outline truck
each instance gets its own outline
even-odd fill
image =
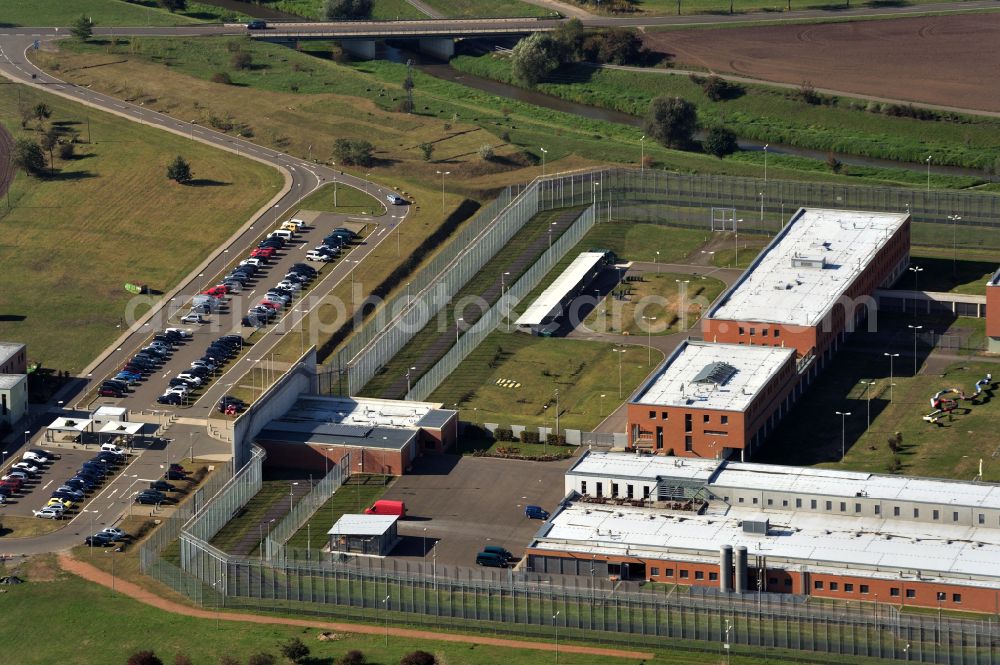
[[[396,515],[402,518],[406,516],[406,510],[405,503],[401,501],[385,500],[378,500],[370,507],[364,511],[364,514],[373,515]]]

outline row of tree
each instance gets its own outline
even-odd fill
[[[614,64],[619,65],[640,64],[648,59],[650,53],[644,47],[641,39],[634,31],[622,28],[615,28],[597,31],[586,30],[579,19],[571,19],[550,33],[534,33],[516,44],[511,55],[514,78],[523,85],[534,86],[561,65],[584,61],[602,64]]]
[[[645,134],[668,148],[688,149],[692,146],[694,135],[699,127],[696,106],[692,103],[680,97],[659,96],[651,101],[644,123]],[[715,126],[708,129],[702,143],[704,151],[717,157],[721,157],[736,152],[738,148],[736,134],[729,129],[722,126]]]
[[[280,654],[286,661],[295,665],[306,662],[309,658],[311,650],[300,638],[292,638],[278,646]],[[438,665],[438,659],[429,652],[419,650],[403,655],[398,665]],[[126,661],[126,665],[164,665],[164,661],[151,650],[144,650],[133,653]],[[370,665],[367,658],[360,650],[350,650],[335,661],[335,665]],[[277,665],[277,659],[272,653],[260,652],[250,656],[245,665]],[[183,652],[174,656],[173,665],[193,665],[192,659]],[[241,665],[240,661],[227,654],[219,658],[218,665]]]

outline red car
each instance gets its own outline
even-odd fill
[[[19,491],[22,487],[21,481],[14,479],[0,481],[0,488],[5,488],[15,492]]]
[[[264,248],[257,248],[252,251],[250,256],[256,258],[265,259],[269,259],[273,257],[275,253],[275,249],[268,247]]]
[[[219,284],[200,293],[203,295],[208,295],[217,297],[221,297],[227,294],[229,291],[228,287],[223,284]]]
[[[276,311],[280,310],[283,306],[281,304],[266,300],[259,302],[259,306],[263,306]]]

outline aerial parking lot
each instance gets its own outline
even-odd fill
[[[526,546],[541,525],[541,521],[526,518],[524,509],[526,505],[538,505],[551,512],[564,496],[564,474],[575,458],[558,462],[542,463],[527,461],[442,455],[421,458],[416,461],[411,473],[398,478],[382,498],[405,502],[408,516],[398,523],[398,532],[402,540],[390,554],[390,558],[434,560],[441,565],[474,566],[477,553],[488,545],[504,547],[512,552],[516,560],[520,559]]]

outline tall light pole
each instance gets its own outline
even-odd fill
[[[501,314],[504,314],[503,309],[503,305],[505,290],[505,280],[506,276],[512,274],[508,271],[501,274]],[[506,323],[506,330],[509,334],[510,330],[510,308],[508,307],[505,315]]]
[[[443,214],[445,207],[445,193],[444,189],[445,185],[445,176],[450,174],[450,171],[441,171],[439,169],[436,173],[441,176],[441,209]]]
[[[290,495],[289,493],[290,501],[290,513],[294,507],[294,487],[298,485],[298,482],[290,482]]]
[[[559,402],[559,391],[557,388],[555,391],[555,400],[556,404],[555,417],[555,431],[556,437],[558,437],[559,431],[559,417],[560,413]]]
[[[660,270],[660,267],[658,261],[660,253],[660,251],[656,250],[658,251],[655,251],[654,261],[656,273],[659,274]]]
[[[734,266],[736,268],[738,268],[739,261],[738,256],[738,224],[743,222],[743,219],[735,219],[734,222],[735,253]]]
[[[930,166],[932,159],[932,155],[929,155],[926,160],[927,168],[927,183],[926,188],[929,193],[930,187]]]
[[[390,598],[390,595],[387,595],[383,600],[385,620],[385,646],[388,647],[389,632],[388,621],[388,602]]]
[[[686,299],[688,285],[691,280],[674,280],[678,285],[678,298],[680,309],[681,330],[687,330],[687,321],[688,307]]]
[[[763,147],[764,157],[764,183],[766,187],[767,181],[767,161],[769,144],[766,143]]]
[[[644,172],[644,142],[647,136],[643,135],[640,138],[641,153],[640,166],[641,172]]]
[[[619,362],[619,384],[618,389],[619,399],[622,399],[622,365],[623,355],[627,350],[623,348],[617,349],[612,349],[612,351],[618,354]]]
[[[336,175],[336,171],[334,171],[333,181],[334,185],[334,208],[336,209],[338,206],[338,180]],[[335,167],[337,162],[331,162],[331,165]]]
[[[947,218],[952,222],[953,234],[953,276],[957,274],[957,222],[963,218],[958,215],[948,215]]]
[[[846,417],[853,414],[850,412],[845,412],[835,411],[835,414],[841,416],[842,422],[842,456],[841,461],[842,463],[846,454]]]
[[[918,279],[919,273],[923,271],[923,268],[918,266],[911,266],[907,269],[912,272],[914,281],[914,296],[913,307],[914,319],[916,319],[917,311],[918,285]]]
[[[600,417],[604,417],[604,411],[603,407],[604,399],[607,395],[602,393],[601,395],[600,393],[600,411],[599,415]]]
[[[542,177],[546,176],[545,175],[545,165],[547,153],[548,152],[544,147],[540,147],[540,150],[542,154]]]
[[[557,611],[552,617],[555,634],[555,661],[556,665],[558,665],[559,660],[558,639],[558,627],[557,618],[560,614],[560,611]]]
[[[866,386],[865,391],[865,396],[867,404],[867,412],[866,435],[870,427],[870,403],[871,399],[870,394],[870,388],[876,384],[876,381],[872,380],[873,381],[861,381]]]
[[[647,331],[647,347],[648,353],[647,366],[651,366],[651,333],[652,323],[646,323]],[[653,321],[657,320],[657,317],[648,317],[644,316],[641,318],[645,321],[653,322]]]
[[[461,327],[461,325],[464,321],[464,318],[460,317],[456,321],[456,345],[458,344]]]
[[[548,228],[548,249],[551,249],[552,243],[552,234],[553,228],[559,224],[556,222],[552,222]]]
[[[894,384],[893,379],[893,359],[901,354],[897,353],[891,354],[887,352],[884,352],[883,355],[890,358],[890,403],[893,398],[893,388]]]
[[[913,340],[914,340],[913,355],[913,376],[916,376],[917,372],[917,340],[918,332],[924,327],[921,325],[908,325],[908,328],[912,330],[914,335]]]
[[[411,390],[411,371],[416,370],[416,367],[409,367],[405,375],[407,383],[407,394],[409,394]]]

